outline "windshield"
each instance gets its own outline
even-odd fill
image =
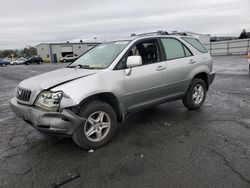
[[[101,44],[87,52],[74,62],[75,63],[70,64],[69,68],[70,67],[74,67],[78,66],[81,68],[101,69],[103,69],[107,68],[122,51],[127,45],[130,41],[118,41],[114,42],[110,42]]]

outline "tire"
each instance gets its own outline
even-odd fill
[[[116,130],[117,126],[117,120],[116,115],[112,107],[108,104],[104,102],[100,101],[90,101],[83,106],[78,114],[81,117],[86,118],[86,121],[81,125],[80,125],[74,133],[72,138],[75,143],[79,146],[84,149],[95,149],[103,146],[109,142],[112,138]],[[99,118],[101,113],[103,113],[103,118]],[[103,119],[101,126],[100,124],[100,119]],[[108,125],[108,121],[109,123],[109,127],[104,127]],[[87,136],[87,133],[89,133],[89,136]],[[98,137],[99,134],[99,139]]]
[[[17,65],[16,61],[14,64],[15,65]]]
[[[63,62],[65,63],[66,61],[64,58]]]
[[[191,110],[195,110],[200,108],[203,104],[206,98],[206,84],[203,80],[198,78],[194,78],[191,82],[190,86],[187,92],[183,98],[182,101],[185,107],[186,107]],[[196,96],[195,94],[196,91]]]

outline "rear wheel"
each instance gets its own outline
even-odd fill
[[[116,115],[112,107],[108,104],[104,102],[100,101],[93,101],[84,105],[82,109],[78,115],[86,119],[83,124],[79,126],[73,135],[73,141],[79,146],[84,149],[94,149],[102,146],[108,143],[112,138],[114,134],[117,127],[117,122]]]
[[[205,82],[201,79],[197,78],[194,78],[191,82],[190,86],[187,92],[183,98],[182,100],[185,107],[186,107],[191,110],[194,110],[200,108],[203,104],[205,100],[206,96],[206,86]]]

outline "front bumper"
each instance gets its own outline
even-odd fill
[[[209,84],[210,86],[213,82],[215,77],[215,72],[211,72],[210,74],[209,72],[208,79]]]
[[[36,129],[40,132],[50,134],[64,136],[71,136],[79,125],[83,123],[85,119],[80,117],[76,115],[72,112],[70,111],[65,109],[60,112],[52,112],[44,111],[41,109],[34,106],[31,106],[18,103],[15,97],[10,100],[11,107],[14,113],[19,117],[30,124]]]

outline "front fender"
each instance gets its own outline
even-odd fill
[[[101,93],[111,93],[117,98],[119,103],[123,103],[124,87],[124,83],[122,71],[112,71],[106,70],[108,71],[103,71],[99,74],[95,74],[82,78],[73,81],[59,86],[52,89],[52,91],[56,91],[61,90],[64,94],[60,104],[60,108],[65,108],[78,105],[79,104],[85,99],[91,96]]]

